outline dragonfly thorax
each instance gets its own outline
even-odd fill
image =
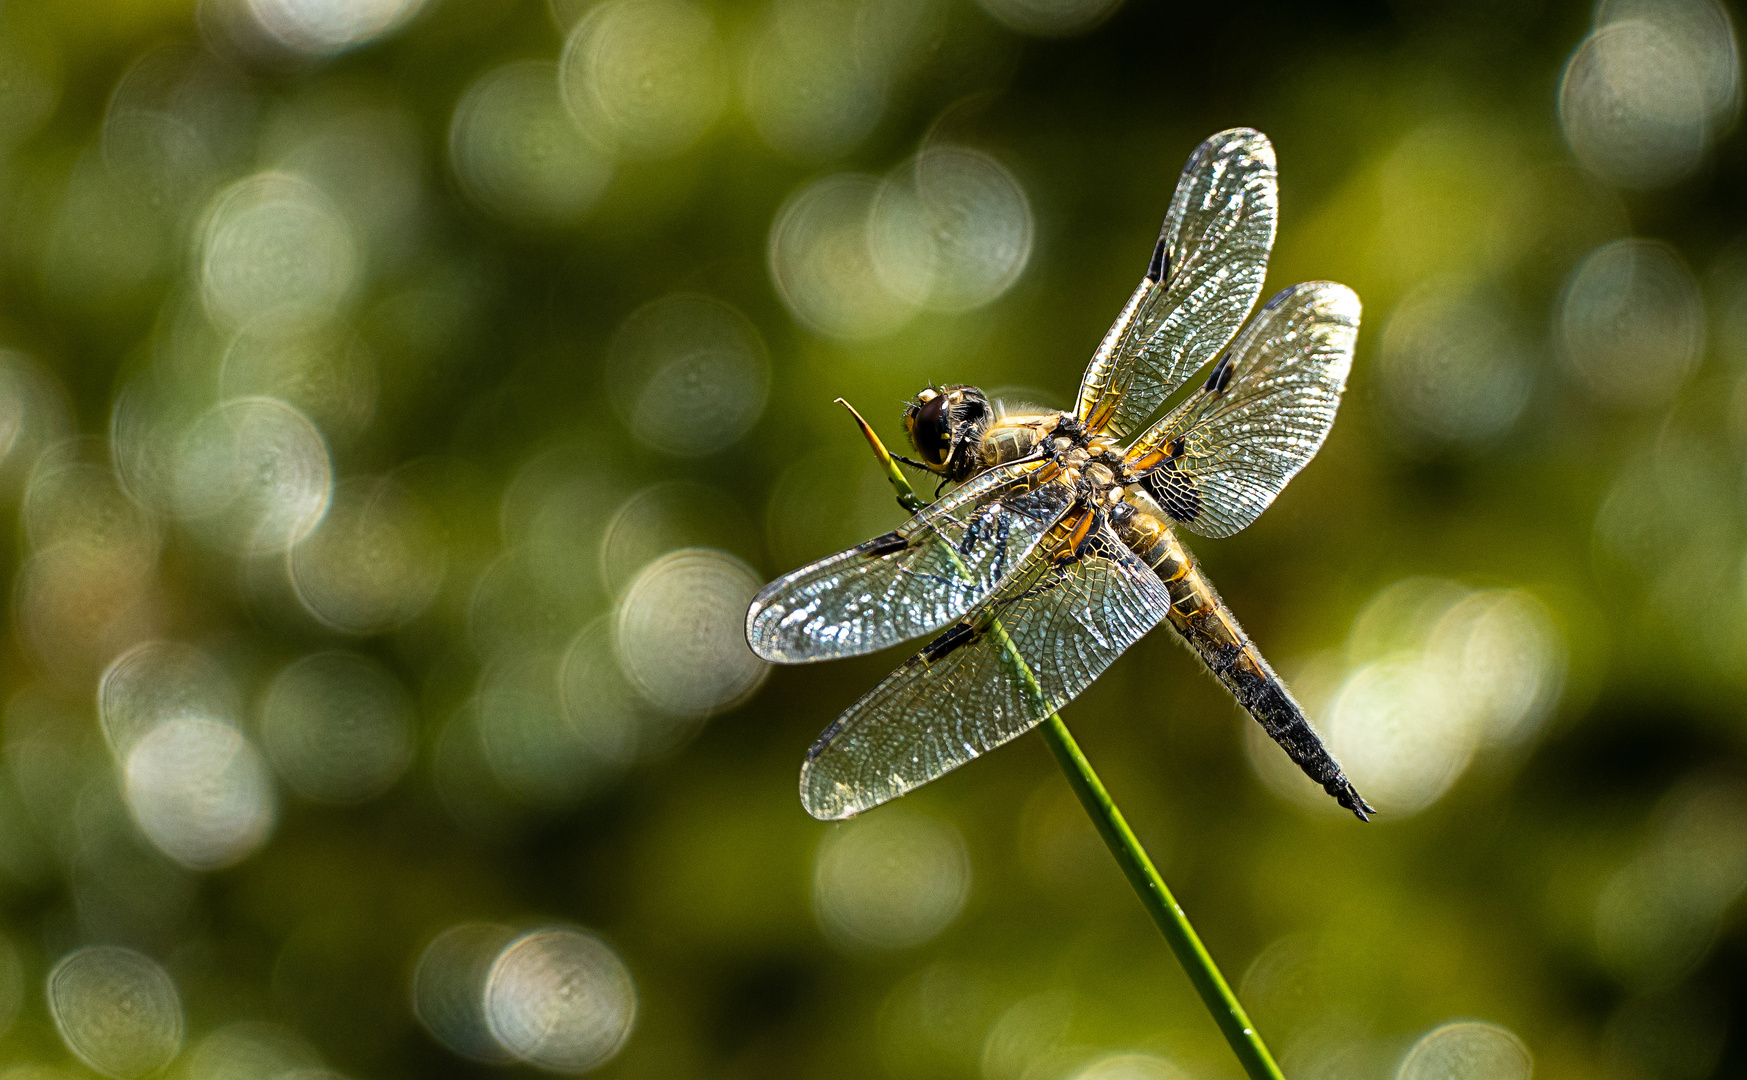
[[[1065,439],[1052,440],[1049,455],[1060,469],[1060,481],[1072,489],[1087,506],[1109,509],[1121,504],[1127,493],[1123,485],[1127,479],[1118,454],[1103,445],[1070,443],[1066,449],[1058,449]]]

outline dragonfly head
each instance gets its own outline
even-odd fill
[[[993,421],[994,415],[990,402],[980,389],[966,385],[935,387],[931,386],[918,393],[905,407],[904,420],[907,433],[923,464],[938,474],[956,480],[968,475],[976,460],[976,451],[982,436]]]

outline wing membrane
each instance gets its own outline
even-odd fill
[[[1362,308],[1358,298],[1349,288],[1328,281],[1292,286],[1273,297],[1210,374],[1208,381],[1141,437],[1128,452],[1127,463],[1170,516],[1201,535],[1220,538],[1238,532],[1255,519],[1320,448],[1332,424],[1350,367]]]
[[[1170,604],[1163,583],[1102,525],[1074,560],[1059,566],[1039,551],[996,595],[954,625],[847,710],[814,744],[801,771],[801,797],[810,814],[823,820],[847,817],[900,795],[1029,730],[1088,686],[1113,660],[1166,616]],[[1024,671],[1014,661],[1015,654],[1025,660]]]
[[[988,471],[928,506],[895,531],[792,572],[766,585],[751,605],[747,621],[747,640],[755,653],[773,663],[800,663],[864,654],[940,629],[983,599],[1021,563],[1070,504],[1073,493],[1057,482],[1035,482],[1041,463],[1027,461]]]
[[[1138,429],[1171,392],[1230,341],[1259,296],[1275,231],[1277,196],[1275,157],[1268,139],[1255,130],[1238,128],[1216,134],[1201,144],[1184,167],[1147,273],[1098,348],[1082,382],[1075,416],[1093,429],[1121,437]]]

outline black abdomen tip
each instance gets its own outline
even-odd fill
[[[1359,820],[1367,822],[1376,811],[1357,791],[1350,781],[1343,776],[1336,781],[1331,781],[1324,789],[1336,799],[1339,804],[1353,813]]]

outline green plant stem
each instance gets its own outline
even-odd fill
[[[1180,963],[1251,1080],[1283,1080],[1282,1073],[1208,951],[1082,751],[1059,716],[1051,712],[1043,722],[1040,729],[1054,756],[1095,826]]]
[[[1231,988],[1114,801],[1058,714],[1048,710],[1040,726],[1044,737],[1063,772],[1104,841],[1180,963],[1251,1080],[1284,1080],[1282,1074]],[[901,507],[914,514],[923,505],[873,430],[844,399],[837,401],[851,412],[891,481]],[[987,628],[1000,643],[1025,686],[1042,710],[1043,696],[1041,686],[998,619]]]

